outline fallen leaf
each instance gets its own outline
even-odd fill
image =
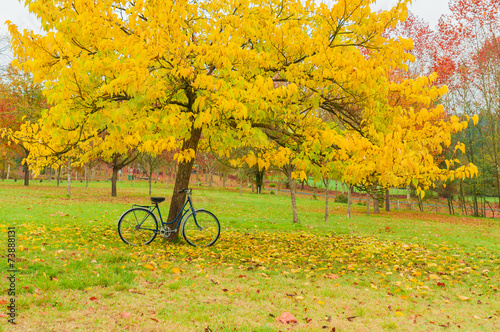
[[[144,265],[144,267],[150,270],[154,270],[156,269],[155,266],[149,263],[148,263]]]
[[[470,298],[465,296],[458,295],[458,298],[463,301],[467,301],[471,299]]]
[[[278,321],[284,324],[296,323],[298,322],[296,318],[289,312],[283,312],[280,317],[277,318]]]
[[[171,271],[175,274],[181,274],[182,272],[183,271],[179,268],[172,268],[172,269]]]
[[[122,312],[119,314],[121,318],[125,319],[130,317],[130,313],[128,312],[124,312],[126,311]]]
[[[91,301],[96,301],[97,299],[97,297],[93,296],[88,299]]]
[[[325,275],[324,277],[328,279],[337,279],[340,277],[336,274],[331,274],[333,275]]]
[[[358,317],[356,316],[350,316],[352,317],[347,317],[348,322],[349,321],[352,321],[356,318]]]

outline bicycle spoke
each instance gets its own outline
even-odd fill
[[[133,245],[142,245],[149,244],[156,237],[158,230],[157,220],[149,210],[144,208],[134,208],[123,214],[119,221],[118,226],[119,235],[124,242]]]
[[[216,217],[208,211],[204,210],[197,210],[194,214],[190,214],[185,220],[182,227],[182,232],[184,237],[188,243],[194,246],[209,246],[216,242],[220,233],[220,225]]]

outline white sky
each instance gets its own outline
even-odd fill
[[[17,0],[0,0],[0,35],[8,35],[8,30],[5,21],[9,20],[18,26],[21,30],[25,29],[38,31],[39,24],[35,16],[29,13],[28,9]],[[444,13],[449,13],[448,4],[448,0],[413,0],[413,4],[410,6],[410,10],[415,14],[428,22],[431,28],[435,27],[437,24],[440,16]],[[395,0],[377,0],[376,4],[371,7],[374,9],[390,9],[397,1]],[[7,61],[5,55],[0,57],[0,63]]]

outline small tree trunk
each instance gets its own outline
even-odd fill
[[[166,189],[170,188],[169,187],[169,183],[170,173],[168,169],[168,168],[167,166],[166,173]]]
[[[291,200],[293,213],[293,223],[300,223],[297,210],[296,199],[296,181],[292,178],[291,173],[288,177],[289,184],[291,196]]]
[[[68,158],[68,162],[67,177],[67,192],[68,196],[71,196],[71,158]]]
[[[30,181],[29,174],[29,167],[27,163],[26,162],[23,164],[24,178],[24,186],[29,186],[29,179]]]
[[[225,189],[226,185],[226,174],[224,173],[223,172],[222,177],[223,186]]]
[[[380,213],[380,209],[378,197],[378,193],[376,192],[374,192],[373,200],[374,214],[378,214]]]
[[[366,214],[369,215],[370,215],[370,196],[367,191],[366,204]]]
[[[57,176],[57,187],[59,187],[60,181],[60,177],[62,168],[62,164],[61,163],[58,167]]]
[[[51,166],[49,169],[49,176],[48,181],[50,184],[52,177],[52,172],[53,170]]]
[[[209,187],[213,187],[213,173],[211,169],[209,171]]]
[[[351,218],[351,213],[352,197],[351,199],[352,186],[348,185],[347,187],[348,193],[347,214],[347,218]]]
[[[85,178],[86,188],[88,188],[89,182],[89,173],[88,168],[89,167],[85,166]]]
[[[148,180],[149,184],[149,196],[151,196],[152,192],[152,175],[151,175]]]
[[[329,192],[328,187],[329,189],[329,184],[330,180],[328,178],[324,178],[323,181],[324,184],[326,189],[325,192],[325,222],[328,222],[329,216]]]
[[[389,198],[390,198],[389,194],[389,190],[390,189],[386,188],[385,193],[385,209],[386,211],[390,211],[390,202]]]
[[[6,180],[5,179],[6,162],[6,159],[4,159],[2,165],[2,181]]]
[[[7,171],[6,180],[8,180],[10,175],[10,170],[11,166],[9,162],[7,166]]]
[[[406,188],[407,190],[407,202],[410,210],[412,210],[412,207],[410,195],[410,187],[408,184]]]
[[[111,196],[114,197],[118,196],[117,195],[117,187],[118,173],[119,169],[117,167],[113,166],[112,170],[112,174],[111,178],[112,186]]]

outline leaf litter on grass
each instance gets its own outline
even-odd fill
[[[256,287],[255,275],[264,280],[269,280],[279,275],[301,280],[320,279],[335,287],[341,284],[348,284],[358,288],[364,288],[404,300],[415,297],[419,294],[447,291],[446,296],[441,295],[444,302],[472,303],[482,300],[489,294],[497,294],[500,285],[499,272],[500,261],[498,253],[478,247],[475,252],[464,252],[460,247],[447,243],[436,243],[430,246],[394,240],[382,240],[376,237],[329,234],[314,234],[303,231],[287,232],[249,232],[225,231],[215,246],[207,248],[194,248],[182,242],[175,244],[163,242],[159,239],[148,246],[134,248],[127,246],[120,241],[115,228],[110,226],[88,224],[79,226],[59,224],[55,226],[39,226],[26,223],[18,226],[18,244],[24,248],[20,255],[24,260],[19,263],[19,276],[30,288],[20,293],[32,293],[34,297],[41,289],[48,292],[69,287],[75,280],[66,280],[76,273],[88,276],[80,288],[112,285],[113,280],[104,280],[111,276],[105,272],[112,269],[128,273],[135,282],[148,284],[148,275],[169,274],[174,282],[182,282],[178,276],[182,273],[204,275],[206,271],[233,271],[241,284],[247,281]],[[324,304],[323,298],[309,298],[301,294],[292,294],[293,303],[301,304],[311,300],[320,305]],[[224,284],[223,293],[227,297],[238,295],[238,290]],[[407,314],[399,309],[393,309],[394,317],[406,318]],[[124,292],[145,295],[143,291],[130,292],[136,286],[124,286]],[[364,313],[353,312],[347,322],[354,323],[353,317],[363,317]],[[0,225],[0,230],[5,231],[8,225]],[[215,279],[215,286],[222,282]],[[289,297],[284,290],[283,297]],[[35,300],[30,305],[38,305]],[[178,287],[172,284],[171,289]]]

